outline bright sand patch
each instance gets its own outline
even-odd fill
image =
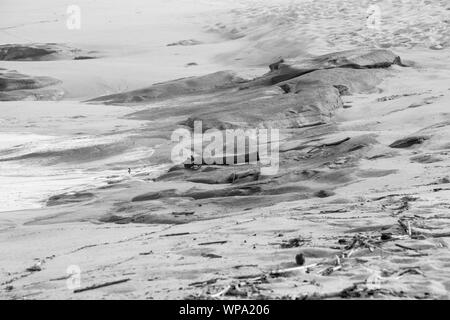
[[[316,294],[320,297],[377,298],[449,298],[449,268],[448,237],[438,235],[448,231],[448,184],[445,179],[449,172],[448,107],[450,103],[447,2],[435,0],[419,5],[412,1],[379,1],[383,17],[380,30],[367,28],[367,3],[316,1],[218,1],[173,1],[151,5],[149,1],[130,1],[126,8],[110,1],[79,2],[85,12],[86,32],[70,32],[64,28],[64,1],[46,1],[27,8],[24,1],[5,1],[6,18],[1,20],[2,42],[64,42],[103,53],[105,57],[97,60],[42,62],[5,62],[0,66],[31,74],[52,76],[63,80],[68,99],[77,100],[144,87],[154,82],[236,68],[242,74],[262,73],[261,68],[278,57],[291,58],[364,46],[389,47],[407,61],[415,61],[414,68],[393,67],[390,76],[372,93],[344,97],[345,106],[335,117],[338,134],[344,136],[373,135],[377,142],[355,167],[333,174],[333,170],[345,169],[345,159],[339,159],[323,168],[331,172],[327,182],[336,186],[335,194],[327,198],[294,199],[261,207],[240,197],[196,202],[184,200],[129,202],[133,197],[163,189],[189,189],[199,184],[178,181],[156,184],[133,176],[112,190],[96,190],[95,198],[77,205],[68,204],[44,209],[1,213],[0,218],[2,262],[0,268],[1,298],[163,298],[210,297],[231,285],[240,285],[240,295],[225,295],[220,298],[293,297]],[[146,105],[134,108],[90,105],[63,101],[54,103],[1,103],[3,149],[12,149],[11,135],[16,135],[22,145],[30,144],[42,152],[51,141],[50,149],[70,145],[82,131],[81,142],[96,146],[106,139],[131,137],[146,122],[120,119],[124,114],[155,106]],[[222,202],[243,207],[241,211],[223,210],[214,219],[200,220],[185,224],[98,224],[98,218],[110,212],[140,216],[176,213],[180,218],[212,214]],[[319,263],[350,251],[349,246],[357,239],[355,252],[335,270],[336,260],[312,269],[306,274],[303,270],[278,276],[261,283],[258,277],[271,271],[295,266],[295,256],[302,248],[308,264]],[[129,282],[112,287],[76,294],[66,284],[67,268],[72,265],[81,267],[83,287],[129,277]],[[388,148],[395,141],[414,134],[428,134],[434,136],[422,144],[403,149]],[[417,235],[426,234],[426,238],[405,236],[402,240],[380,243],[381,234],[387,232],[403,236],[408,234],[398,222],[403,219],[409,220]],[[37,179],[25,178],[32,191],[42,184],[59,189],[58,179],[44,178],[46,170]],[[109,175],[108,158],[86,164]],[[165,46],[170,43],[194,38],[206,43],[192,46]],[[77,172],[72,169],[65,186],[78,179]],[[36,262],[41,263],[41,272],[25,271]],[[351,184],[339,183],[353,174],[357,175]],[[31,21],[46,22],[5,29]],[[14,178],[7,185],[19,184],[25,180]],[[121,163],[119,176],[123,175],[127,165]],[[439,160],[426,163],[411,159]],[[305,181],[309,188],[318,182]],[[82,187],[90,182],[83,176]],[[184,66],[195,61],[199,66]],[[366,289],[352,288],[355,283]]]

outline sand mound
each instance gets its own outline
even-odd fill
[[[62,82],[51,77],[37,76],[32,76],[21,74],[15,71],[0,71],[0,101],[34,100],[56,100],[61,99],[64,93],[62,89],[57,86]]]
[[[78,63],[74,61],[21,63],[25,74],[47,74],[63,80],[68,88],[83,84],[78,90],[88,97],[127,91],[98,101],[128,104],[133,119],[146,119],[140,127],[111,124],[118,108],[89,105],[89,110],[105,109],[90,124],[98,134],[123,131],[130,139],[102,143],[59,145],[48,139],[49,148],[28,149],[9,137],[6,157],[23,156],[22,160],[3,162],[6,180],[0,193],[9,188],[8,178],[16,161],[25,164],[51,159],[76,169],[83,165],[91,176],[108,167],[107,185],[92,184],[80,186],[75,193],[61,188],[48,189],[46,209],[21,212],[3,212],[1,228],[2,256],[9,266],[0,270],[3,296],[13,299],[31,298],[210,298],[325,299],[329,298],[434,299],[449,298],[449,185],[449,172],[448,55],[444,49],[448,46],[448,3],[442,0],[414,1],[305,1],[231,0],[235,9],[230,20],[219,24],[220,15],[204,14],[214,21],[208,26],[225,38],[201,36],[187,26],[184,34],[172,34],[167,26],[182,24],[174,9],[163,15],[164,25],[146,14],[158,14],[162,4],[149,7],[140,0],[118,9],[101,0],[79,3],[97,18],[87,32],[70,32],[79,43],[94,43],[102,49],[118,51],[107,59]],[[142,166],[170,161],[170,135],[180,122],[189,129],[197,117],[213,128],[266,126],[280,129],[280,168],[276,175],[264,176],[258,164],[177,166],[154,181],[147,166],[139,172],[130,166],[138,162]],[[74,106],[66,101],[38,118],[27,114],[50,104],[34,103],[19,116],[6,113],[0,120],[7,130],[20,127],[56,135],[84,133],[89,119],[71,122],[72,128],[66,129],[70,118],[56,117]],[[8,14],[4,27],[12,28],[8,37],[64,39],[67,34],[48,21],[33,24],[20,14]],[[219,53],[219,62],[253,76],[272,61],[269,73],[250,81],[232,81],[221,75],[181,79],[137,90],[151,74],[160,81],[220,70],[218,64],[208,65],[209,57]],[[76,293],[65,286],[68,260],[81,267],[83,289],[125,278],[130,282]],[[224,0],[197,1],[183,0],[194,14],[204,3],[225,6]],[[26,202],[32,167],[19,173],[25,182],[18,198]],[[51,181],[67,182],[66,171],[60,175],[34,179],[37,189]],[[378,30],[366,24],[375,11],[373,5],[380,5],[382,16]],[[410,68],[401,68],[402,63],[394,53],[380,49],[394,47],[402,57],[418,62]],[[153,155],[148,152],[131,159],[128,148],[157,147]],[[193,46],[165,46],[181,39],[200,39],[204,44]],[[325,53],[364,47],[372,50],[338,52],[321,56]],[[2,109],[19,108],[22,103],[7,103]],[[87,113],[78,111],[67,117],[82,117]],[[58,36],[41,30],[59,29]],[[15,22],[15,16],[28,23],[24,26]],[[192,62],[199,64],[194,68],[183,67]],[[307,267],[291,270],[303,262]],[[33,128],[42,122],[48,128]],[[39,258],[39,268],[29,267],[34,265]],[[247,70],[241,66],[258,66]]]
[[[3,91],[24,90],[29,89],[37,89],[46,87],[60,83],[60,81],[49,77],[34,77],[21,74],[14,71],[4,72],[0,73],[0,90]]]
[[[359,49],[350,50],[333,53],[320,56],[313,58],[308,62],[301,62],[300,65],[316,65],[320,68],[340,67],[363,68],[386,68],[395,64],[402,65],[400,57],[391,51],[387,50]]]
[[[249,127],[268,128],[297,128],[310,126],[315,124],[328,122],[334,110],[342,107],[342,102],[338,90],[331,86],[310,86],[304,90],[295,94],[290,94],[246,101],[228,106],[224,109],[220,110],[214,109],[195,115],[180,123],[193,128],[195,121],[202,121],[203,128],[204,130],[216,128],[221,130],[240,127],[243,128]]]
[[[247,96],[242,96],[243,102],[227,104],[219,109],[212,106],[205,112],[196,114],[181,123],[192,128],[195,121],[202,121],[204,130],[215,128],[222,130],[229,128],[252,126],[270,128],[295,128],[327,123],[335,110],[343,106],[340,95],[374,90],[376,86],[386,74],[382,69],[388,68],[394,64],[401,64],[401,59],[391,51],[385,50],[349,50],[325,55],[293,63],[279,62],[270,65],[271,72],[243,84],[240,88],[250,91]],[[269,95],[252,98],[252,88],[262,86],[269,86],[277,84],[288,94],[273,96]]]
[[[334,68],[336,69],[319,70],[306,74],[286,82],[279,83],[279,86],[290,92],[297,93],[314,84],[329,85],[336,87],[340,92],[341,95],[346,95],[360,93],[367,93],[374,92],[377,85],[380,84],[384,76],[386,76],[386,72],[382,70],[376,70],[340,68]]]
[[[388,50],[375,50],[358,49],[354,50],[350,50],[304,59],[286,61],[282,60],[276,63],[270,65],[270,72],[243,85],[244,88],[255,86],[275,84],[299,77],[317,70],[322,70],[338,68],[361,69],[374,69],[387,68],[393,65],[402,65],[400,57]],[[324,78],[324,83],[330,83],[330,80],[337,77],[343,78],[353,76],[352,82],[356,83],[360,81],[365,77],[369,78],[376,73],[364,72],[342,71],[340,70],[329,73],[323,72],[318,75]],[[347,84],[350,79],[346,80]],[[332,79],[326,79],[327,77]]]
[[[82,50],[69,47],[63,44],[47,43],[45,44],[8,44],[0,45],[0,60],[7,61],[39,61],[62,60],[71,60],[94,59],[95,57],[94,52],[86,52]]]
[[[109,104],[134,103],[146,102],[158,99],[166,99],[173,98],[184,95],[206,93],[217,90],[227,89],[236,86],[244,81],[242,78],[237,77],[233,72],[222,71],[211,74],[205,76],[185,78],[162,83],[155,84],[147,88],[122,93],[99,97],[88,101],[89,102],[101,102]]]
[[[171,116],[173,121],[181,117],[188,117],[177,123],[194,130],[195,121],[201,121],[203,131],[210,129],[226,130],[232,128],[276,128],[282,132],[279,159],[281,167],[275,176],[261,176],[261,164],[248,162],[220,165],[202,160],[202,166],[195,170],[188,166],[176,166],[155,180],[156,184],[173,183],[195,183],[194,187],[186,189],[170,188],[138,194],[129,200],[133,203],[147,202],[151,205],[166,204],[179,210],[173,199],[190,199],[196,202],[205,200],[214,201],[214,210],[209,213],[209,218],[215,210],[236,210],[245,205],[260,205],[302,198],[329,198],[335,195],[333,189],[340,185],[362,178],[384,177],[397,173],[397,170],[359,170],[356,166],[377,141],[371,134],[339,134],[333,122],[334,113],[343,106],[342,95],[363,92],[372,92],[389,72],[389,66],[400,63],[400,58],[392,52],[384,50],[354,50],[331,54],[305,60],[294,65],[282,61],[272,64],[269,73],[255,79],[239,84],[238,88],[212,93],[205,103],[204,96],[191,98],[187,107],[184,100],[177,101],[168,108],[162,107],[135,113],[132,117],[148,119],[158,123]],[[114,210],[114,216],[119,217],[120,223],[135,222],[136,215]],[[158,221],[154,213],[139,213],[140,221]],[[239,154],[225,154],[224,158],[231,157],[238,158]],[[279,77],[291,78],[284,82],[278,82]],[[169,219],[165,214],[163,221]]]

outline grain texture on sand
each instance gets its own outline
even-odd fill
[[[90,105],[66,101],[33,105],[11,102],[2,105],[2,126],[13,133],[25,126],[30,132],[19,146],[10,143],[0,156],[11,171],[17,160],[30,169],[35,165],[70,166],[71,154],[92,174],[108,169],[104,186],[84,184],[74,192],[50,189],[45,208],[0,213],[0,298],[109,298],[242,298],[318,298],[437,299],[449,297],[449,246],[450,152],[448,21],[445,0],[426,1],[426,6],[414,6],[413,2],[398,1],[382,3],[383,19],[380,30],[366,28],[368,1],[346,1],[331,5],[329,1],[258,1],[258,6],[235,0],[232,13],[217,1],[197,2],[187,9],[196,17],[187,24],[174,3],[147,8],[148,1],[130,0],[132,10],[100,10],[107,2],[80,1],[97,17],[89,32],[72,34],[75,48],[97,49],[101,54],[98,59],[25,62],[7,61],[4,68],[32,77],[43,76],[61,80],[70,98],[80,101],[102,97]],[[280,170],[275,176],[262,176],[258,164],[204,165],[196,170],[170,165],[170,135],[176,127],[190,129],[195,118],[222,129],[277,126],[280,130]],[[43,43],[61,43],[67,35],[45,16],[46,23],[22,25],[24,16],[11,14],[1,21],[2,27],[13,27],[15,34]],[[81,270],[81,288],[67,288],[70,266]],[[166,165],[163,175],[151,176],[147,163]],[[153,20],[147,15],[159,10],[162,18]],[[227,76],[218,70],[232,70],[237,78]],[[12,109],[24,108],[19,117]],[[11,12],[26,8],[9,6]],[[139,153],[148,147],[156,152]],[[206,34],[195,27],[206,26]]]

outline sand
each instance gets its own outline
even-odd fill
[[[367,5],[350,1],[331,3],[324,1],[226,1],[172,1],[150,5],[145,1],[131,1],[125,10],[118,2],[108,8],[109,1],[79,2],[86,15],[85,30],[71,31],[64,28],[65,3],[47,0],[34,9],[23,1],[3,1],[0,43],[65,43],[100,55],[97,60],[1,61],[0,67],[34,76],[48,76],[61,80],[65,95],[61,101],[38,101],[0,102],[0,198],[0,299],[72,299],[311,298],[443,299],[449,296],[449,164],[449,92],[448,5],[443,1],[430,1],[420,6],[411,2],[381,1],[381,29],[366,28]],[[252,100],[256,95],[276,98],[284,93],[276,85],[248,91],[201,92],[193,96],[177,96],[167,100],[106,105],[86,100],[148,87],[153,83],[229,70],[246,79],[268,72],[268,65],[281,57],[293,65],[316,55],[365,47],[388,49],[400,56],[407,67],[395,65],[381,71],[380,82],[370,83],[371,90],[355,86],[351,95],[341,96],[343,106],[333,111],[329,125],[309,128],[284,128],[281,140],[285,142],[281,178],[270,180],[268,186],[246,180],[229,183],[199,183],[195,178],[212,178],[209,173],[175,171],[168,175],[168,137],[179,121],[186,120],[187,116],[210,117],[205,110]],[[251,185],[263,188],[259,194],[201,199],[192,196],[194,191],[219,193],[228,188],[237,189]],[[145,201],[131,201],[136,197],[174,189],[177,195]],[[409,137],[425,137],[418,143],[402,149],[389,147],[395,142]],[[75,289],[129,278],[128,282],[78,293]],[[327,145],[308,160],[303,146]],[[214,171],[218,178],[243,170],[232,167]],[[295,256],[301,253],[307,267],[285,271],[296,266]],[[81,283],[77,284],[70,270],[81,270]],[[332,143],[348,137],[349,141],[335,147]],[[224,112],[219,120],[236,120]]]

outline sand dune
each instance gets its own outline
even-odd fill
[[[0,25],[0,61],[0,86],[0,140],[0,254],[0,299],[172,298],[223,299],[287,298],[292,299],[362,298],[393,299],[449,299],[448,236],[450,125],[448,106],[450,99],[448,5],[445,1],[312,1],[264,0],[200,1],[186,0],[158,1],[130,0],[126,6],[110,1],[78,1],[84,15],[81,30],[68,30],[65,26],[68,1],[46,0],[38,4],[4,0]],[[214,163],[175,165],[171,162],[172,134],[175,129],[193,130],[198,119],[206,129],[279,128],[279,171],[274,175],[262,175],[262,165],[245,160],[233,165]],[[81,269],[81,288],[127,278],[114,286],[78,292],[66,284],[73,266]],[[298,254],[307,266],[296,270]],[[54,95],[41,93],[55,88],[62,94]],[[90,54],[96,59],[75,59]],[[222,156],[238,158],[233,152]]]

